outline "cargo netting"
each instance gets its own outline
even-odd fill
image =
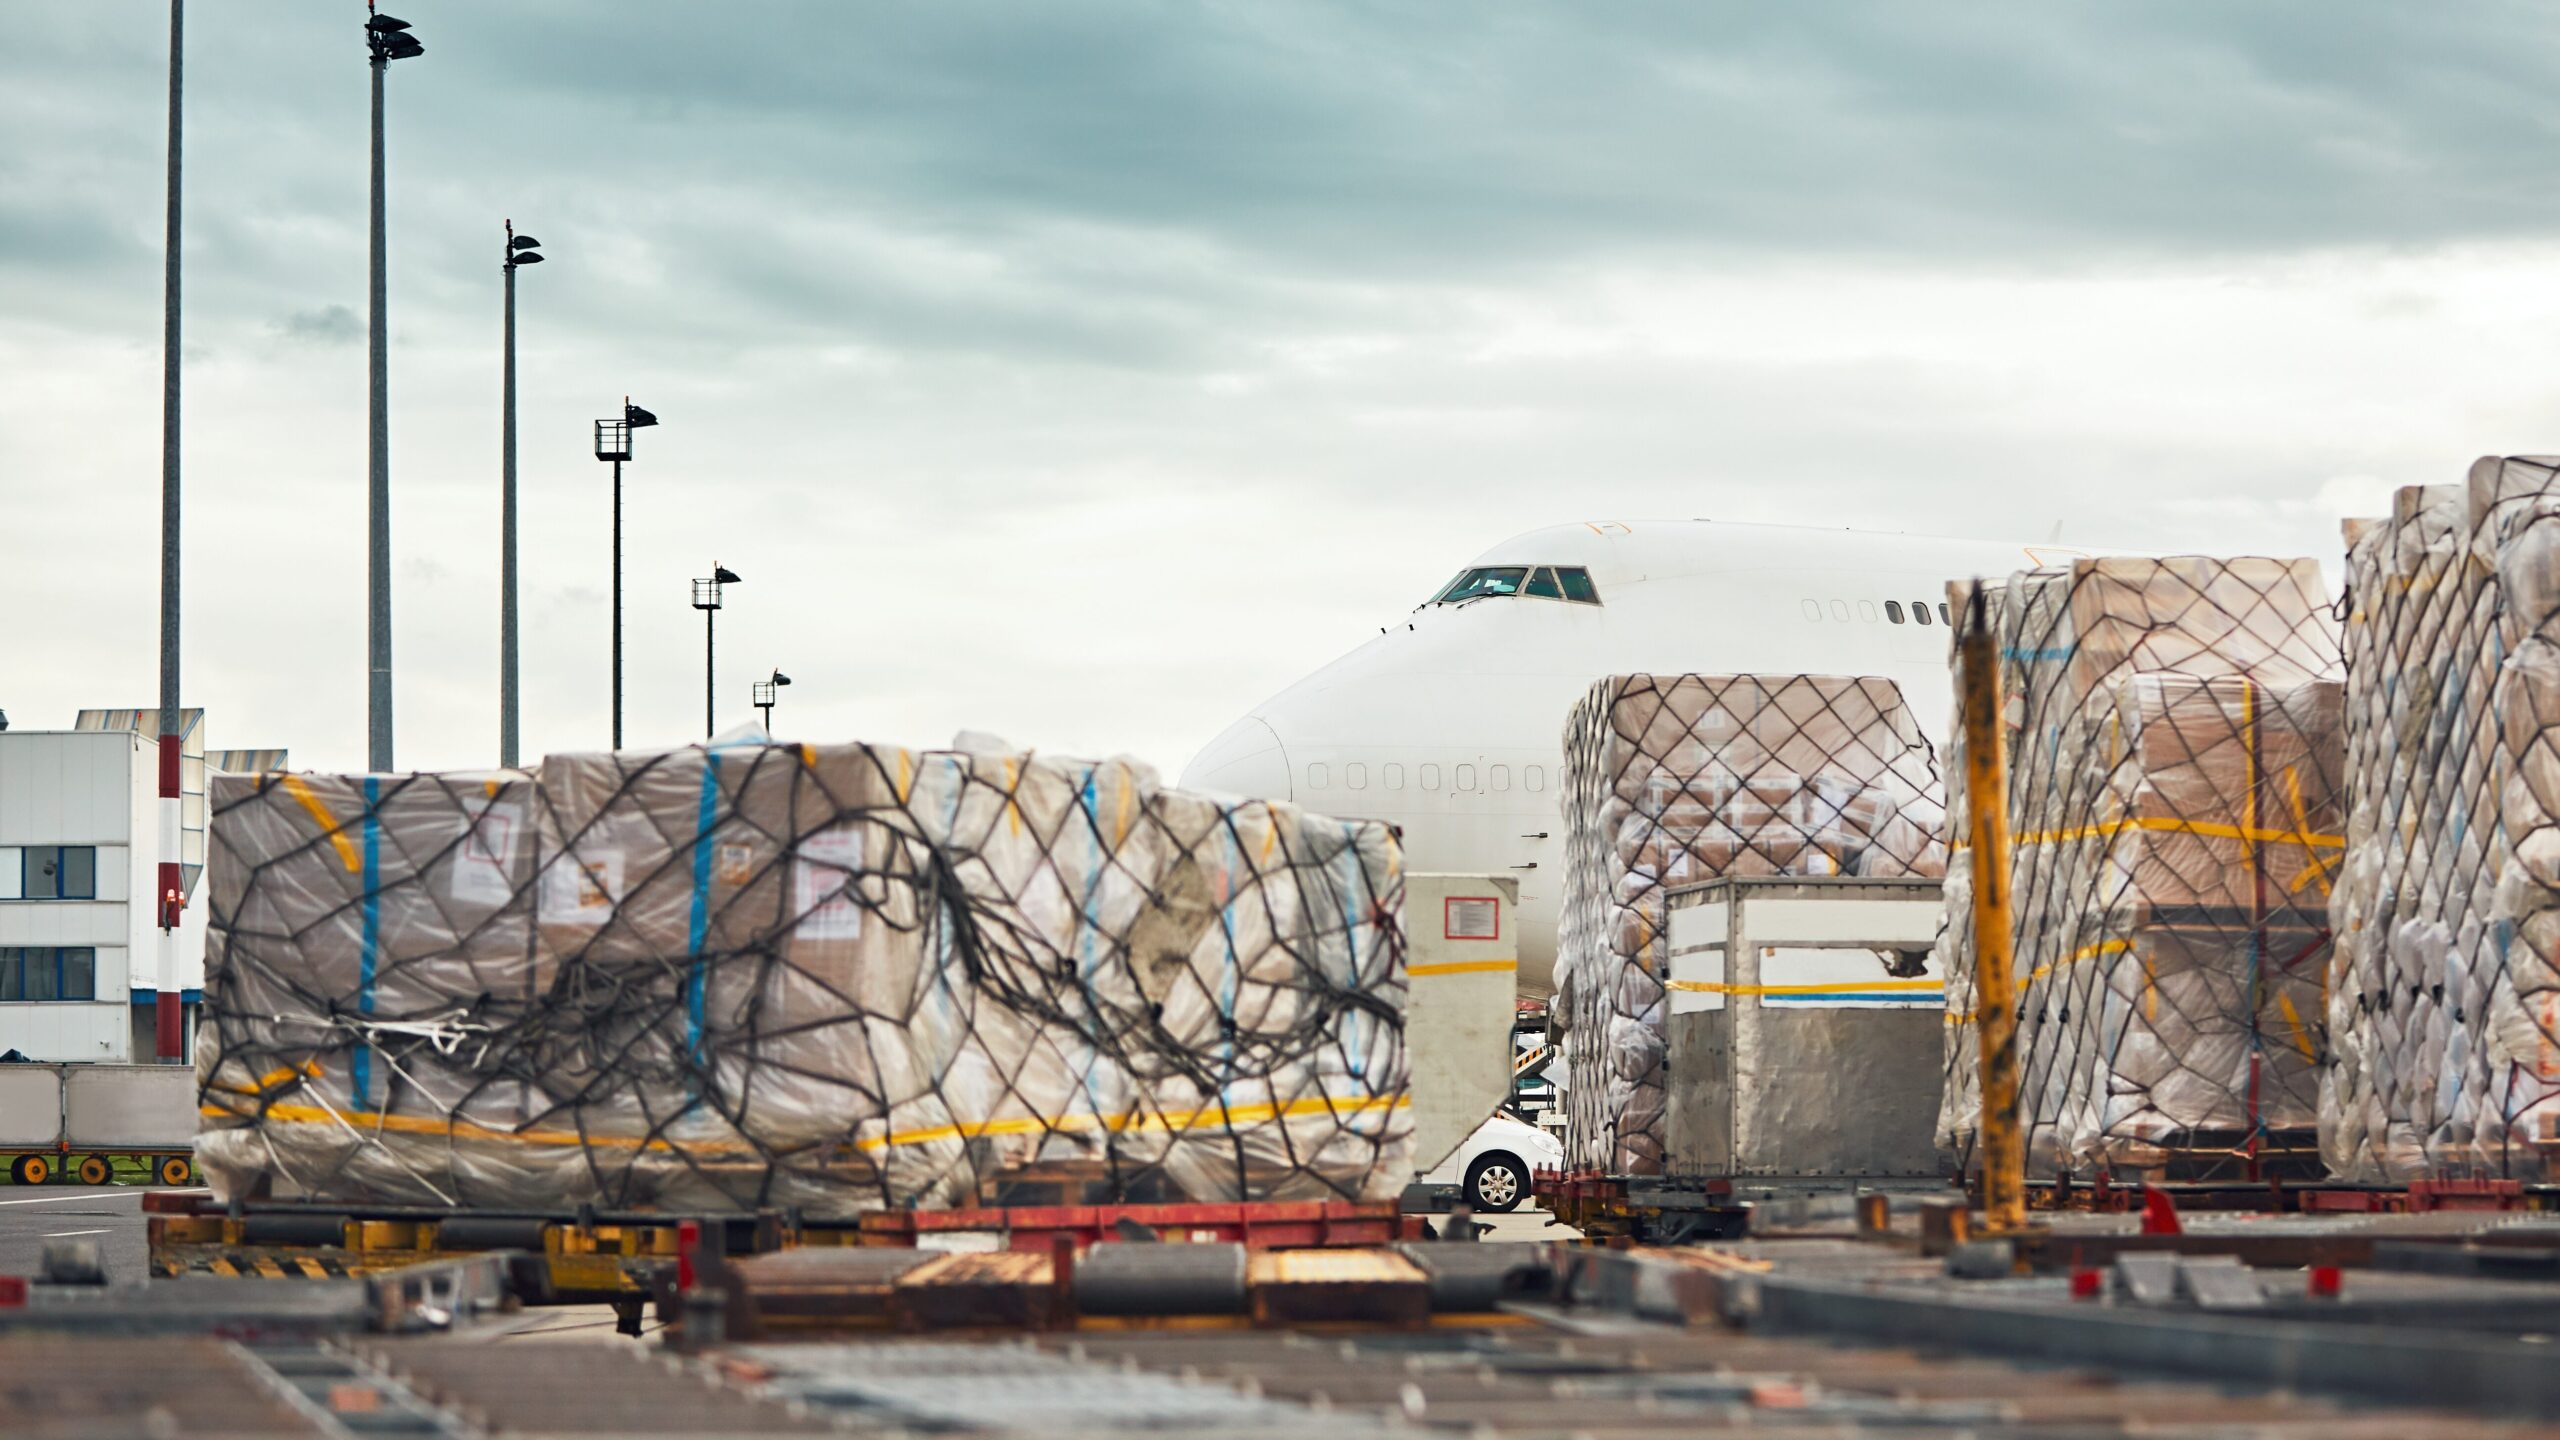
[[[2325,976],[2332,950],[2327,910],[2342,854],[2343,680],[2337,620],[2317,563],[2308,559],[2187,557],[2095,559],[2015,574],[1984,594],[1999,649],[2011,840],[2011,940],[2019,998],[2020,1116],[2032,1171],[2145,1171],[2199,1178],[2314,1171]],[[1980,1114],[1970,813],[1960,783],[1950,810],[1955,846],[1938,957],[1947,979],[1949,1029],[1939,1142],[1969,1154]],[[1963,773],[1961,726],[1949,766]]]
[[[221,776],[214,782],[207,997],[196,1055],[206,1117],[197,1152],[216,1192],[510,1207],[799,1208],[810,1215],[979,1203],[1392,1197],[1409,1178],[1400,851],[1389,826],[1170,790],[1140,763],[758,740],[668,751],[550,756],[535,770],[478,774]]]
[[[2475,1176],[2548,1179],[2560,1101],[2560,709],[2560,458],[2488,457],[2472,466],[2467,484],[2403,488],[2386,519],[2348,521],[2348,851],[2334,906],[2341,951],[2329,1000],[2334,1059],[2323,1079],[2322,1152],[2339,1178],[2382,1182]]]
[[[1668,962],[1667,891],[1727,876],[1935,877],[1944,871],[1943,793],[1932,750],[1891,681],[1870,676],[1620,675],[1598,681],[1572,711],[1565,728],[1567,872],[1551,1020],[1565,1032],[1569,1163],[1631,1175],[1663,1169]]]

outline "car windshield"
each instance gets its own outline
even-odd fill
[[[1436,598],[1441,603],[1450,603],[1491,596],[1510,596],[1520,592],[1528,573],[1528,567],[1492,567],[1471,569],[1463,573]]]

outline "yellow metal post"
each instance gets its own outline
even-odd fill
[[[2014,977],[2010,905],[2011,845],[2006,805],[2008,784],[1999,687],[1997,641],[1988,624],[1986,592],[1978,581],[1966,596],[1964,628],[1959,641],[1961,680],[1959,702],[1966,753],[1967,809],[1969,813],[1981,1112],[1979,1131],[1986,1231],[1994,1235],[2025,1230],[2024,1147],[2019,1118],[2019,1063],[2016,1045],[2019,990]]]

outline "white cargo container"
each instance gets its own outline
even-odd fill
[[[1837,1180],[1938,1178],[1949,1166],[1932,1140],[1942,1081],[1944,985],[1930,954],[1943,904],[1937,879],[1726,878],[1669,892],[1667,1167],[1688,1173]]]
[[[119,1159],[143,1168],[156,1184],[179,1185],[193,1183],[192,1147],[197,1125],[197,1093],[193,1069],[181,1066],[0,1064],[0,1158],[6,1158],[11,1178],[21,1185],[43,1184],[60,1176],[93,1185],[111,1182]]]

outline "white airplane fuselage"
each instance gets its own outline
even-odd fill
[[[1564,880],[1563,729],[1570,710],[1597,678],[1626,672],[1878,675],[1897,682],[1922,730],[1940,745],[1951,713],[1947,626],[1938,614],[1947,582],[2059,562],[2085,553],[2060,547],[1704,521],[1656,521],[1556,526],[1513,537],[1467,563],[1460,576],[1517,569],[1534,579],[1538,568],[1584,570],[1597,602],[1569,598],[1550,580],[1540,590],[1425,603],[1353,650],[1268,699],[1206,746],[1181,775],[1183,787],[1294,801],[1320,813],[1386,820],[1402,827],[1408,869],[1518,876],[1520,987],[1527,994],[1549,989]]]

